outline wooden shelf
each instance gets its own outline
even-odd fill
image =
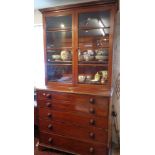
[[[49,63],[46,65],[53,66],[71,66],[73,64],[69,64],[57,63],[59,64],[55,63]]]
[[[58,80],[49,80],[49,82],[55,82],[64,83],[67,84],[65,83],[71,84],[73,82],[69,80],[70,81],[58,81],[61,79],[56,79]]]
[[[79,63],[78,66],[90,66],[94,67],[98,66],[103,67],[108,67],[108,63],[92,63],[88,62],[90,63]],[[61,63],[61,62],[52,61],[55,63],[49,63],[51,62],[47,63],[47,65],[56,66],[69,66],[73,64],[69,62],[72,62],[70,61],[66,61]]]
[[[109,39],[110,35],[108,34],[104,36],[95,36],[93,37],[96,41],[97,40],[100,39],[98,40],[103,39]],[[90,37],[86,36],[88,37],[84,36],[83,37],[79,37],[79,40],[91,40],[92,37],[88,36]]]
[[[53,64],[54,63],[72,63],[72,61],[64,61],[60,60],[56,61],[52,60],[47,62],[51,63],[50,62]]]
[[[104,60],[106,61],[78,61],[79,64],[101,64],[101,65],[109,63],[108,62],[108,60]]]
[[[72,38],[67,39],[69,40],[65,39],[67,40],[61,40],[61,44],[62,43],[65,44],[63,43],[68,43],[72,44]],[[51,43],[55,44],[54,43],[56,42],[52,40],[51,39]]]
[[[101,84],[100,80],[99,82],[94,82],[88,81],[90,82],[85,81],[87,82],[77,82],[80,84],[90,84],[99,85],[104,85],[108,83],[102,84]]]
[[[91,43],[92,45],[93,41],[94,40],[88,41],[89,40],[84,40],[80,41],[80,39],[78,43]],[[109,39],[105,38],[106,39],[105,43],[109,43]]]
[[[111,27],[79,27],[79,30],[87,30],[100,29],[109,29]]]
[[[48,51],[46,52],[51,52],[47,50],[59,50],[68,49],[72,49],[72,47],[62,47],[60,48],[49,48],[45,49]]]
[[[60,32],[59,31],[61,32],[72,31],[72,28],[49,28],[45,31],[48,32],[58,32],[56,31]]]
[[[88,64],[82,63],[84,64],[80,63],[82,64],[78,64],[78,66],[90,66],[94,67],[98,66],[103,67],[108,67],[108,64],[96,64],[86,63]]]
[[[104,45],[106,46],[102,46],[96,47],[95,46],[89,47],[83,47],[79,46],[78,48],[82,50],[87,50],[91,49],[95,50],[98,49],[109,48],[109,45]],[[82,52],[82,51],[81,50],[81,52]]]

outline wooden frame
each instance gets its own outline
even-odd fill
[[[113,37],[114,17],[117,6],[114,0],[112,0],[110,4],[109,3],[105,1],[101,2],[87,3],[76,5],[74,5],[59,7],[44,9],[40,10],[43,14],[43,18],[44,38],[44,47],[45,67],[45,82],[48,87],[67,87],[65,86],[74,87],[89,88],[107,89],[111,89],[112,83],[112,59],[113,41]],[[111,15],[110,16],[110,24],[109,43],[109,52],[108,71],[108,83],[103,86],[104,85],[97,85],[91,84],[93,85],[87,84],[79,84],[78,81],[78,56],[77,52],[78,48],[78,39],[79,41],[78,34],[78,17],[80,13],[96,12],[105,11],[106,11],[109,10]],[[72,84],[63,83],[57,82],[48,82],[47,79],[47,75],[46,58],[47,54],[46,53],[47,50],[46,45],[46,23],[45,18],[51,16],[64,16],[67,15],[71,15],[72,17],[72,46],[73,60],[75,61],[72,61],[72,73],[73,77],[72,80]]]

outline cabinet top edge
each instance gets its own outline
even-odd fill
[[[53,87],[48,87],[44,86],[46,87],[36,87],[35,90],[38,91],[50,91],[64,93],[80,94],[87,95],[93,95],[98,96],[111,97],[113,92],[112,89],[101,89],[90,91],[90,89],[81,89],[78,87],[57,87],[51,88]]]
[[[64,10],[77,8],[82,7],[82,8],[96,5],[108,5],[113,4],[117,5],[118,1],[117,3],[117,0],[110,0],[112,1],[106,0],[102,0],[104,1],[96,1],[83,3],[75,4],[65,5],[53,7],[40,9],[38,10],[41,11],[43,13],[51,11]]]

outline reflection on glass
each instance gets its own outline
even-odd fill
[[[47,66],[47,77],[48,81],[55,82],[60,82],[71,83],[72,81],[72,68],[71,64],[66,66],[64,65],[59,66],[55,65]]]
[[[107,37],[99,37],[95,36],[91,37],[86,37],[82,36],[84,37],[81,36],[79,39],[79,48],[95,48],[93,49],[98,48],[96,49],[100,48],[107,47],[109,46],[109,38]]]
[[[106,31],[103,29],[94,29],[90,30],[80,30],[79,33],[79,37],[103,37],[109,33],[109,30],[106,30]]]
[[[102,33],[101,29],[93,29],[91,30],[79,30],[79,47],[84,48],[84,47],[87,48],[91,47],[93,48],[106,46],[110,45],[108,44],[109,42],[109,38],[107,34],[108,32],[104,30],[103,31]]]
[[[79,33],[78,31],[79,38],[79,47],[84,48],[94,48],[98,47],[107,46],[109,45],[109,41],[110,23],[110,12],[108,11],[104,11],[100,12],[84,13],[83,13],[79,15]]]
[[[57,31],[59,32],[47,32],[46,34],[47,42],[46,40],[47,49],[52,48],[59,48],[64,47],[71,48],[72,46],[72,33],[71,31],[63,32]]]
[[[109,27],[110,25],[110,12],[108,11],[104,11],[100,12],[96,12],[88,13],[83,13],[79,15],[79,27]]]
[[[54,16],[56,17],[52,16],[54,17],[46,17],[46,30],[49,30],[51,28],[63,28],[61,29],[67,28],[71,28],[72,26],[72,17],[70,16]]]

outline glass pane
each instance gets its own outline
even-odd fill
[[[71,28],[72,26],[72,19],[71,15],[69,16],[62,16],[50,17],[46,17],[46,30],[49,30],[51,28],[64,28],[62,29],[67,28]]]
[[[108,65],[108,60],[109,50],[105,48],[103,49],[94,50],[90,49],[86,50],[79,49],[78,54],[78,82],[81,83],[98,84],[103,84],[107,83]]]
[[[110,25],[110,12],[108,11],[104,11],[100,12],[96,12],[88,13],[83,13],[79,15],[79,27],[109,27]]]
[[[78,82],[84,84],[106,84],[108,81],[108,70],[109,44],[110,16],[110,12],[106,11],[101,12],[83,13],[79,15],[79,30],[78,35],[79,39],[78,46],[79,47],[78,54]]]
[[[71,83],[72,81],[72,50],[50,50],[48,51],[47,52],[47,73],[48,81],[58,82],[62,82]]]
[[[89,66],[79,65],[79,69],[78,82],[82,84],[103,84],[107,83],[107,75],[108,77],[107,67],[99,66]]]
[[[57,64],[51,64],[53,65],[48,64],[47,69],[47,80],[53,82],[59,82],[72,83],[72,68],[71,64],[65,65],[61,64],[63,65]]]
[[[79,35],[80,39],[82,37],[103,37],[109,34],[109,28],[108,30],[102,29],[93,29],[91,30],[81,30],[79,31]]]
[[[79,47],[85,48],[83,47],[87,48],[92,47],[90,48],[94,47],[93,48],[99,47],[98,48],[100,47],[109,46],[109,37],[107,35],[105,30],[101,29],[95,29],[91,30],[79,30]]]
[[[70,48],[72,47],[72,31],[69,31],[65,32],[46,32],[46,36],[47,38],[46,43],[47,49],[52,48],[59,48],[63,47]]]
[[[70,16],[59,16],[55,17],[47,17],[46,20],[46,53],[47,51],[46,57],[47,65],[46,70],[47,76],[47,80],[53,82],[72,83],[72,17]]]

